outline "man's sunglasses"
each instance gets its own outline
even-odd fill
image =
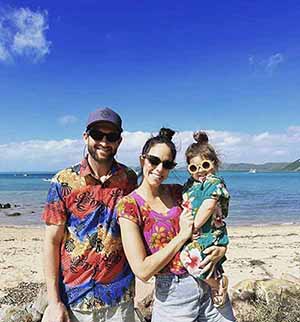
[[[105,136],[106,138],[106,140],[111,143],[113,143],[119,140],[121,136],[122,135],[118,132],[113,132],[105,133],[98,130],[92,129],[91,129],[87,131],[87,134],[93,138],[93,140],[98,141],[100,141],[104,139]]]
[[[205,171],[207,172],[213,169],[213,162],[209,160],[204,160],[199,164],[194,164],[192,163],[188,165],[188,171],[192,174],[193,174],[201,170],[201,171]]]
[[[173,169],[177,164],[176,162],[169,160],[162,161],[159,157],[152,155],[146,154],[142,156],[142,158],[147,159],[150,163],[151,165],[157,167],[161,162],[164,169],[169,170]]]

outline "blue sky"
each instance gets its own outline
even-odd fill
[[[198,129],[208,130],[212,141],[222,153],[225,162],[244,162],[292,161],[300,157],[300,3],[296,1],[140,1],[55,1],[0,1],[0,110],[2,117],[0,132],[0,171],[13,170],[57,169],[81,157],[81,136],[88,112],[100,106],[111,106],[121,114],[126,132],[120,156],[123,162],[135,163],[142,140],[163,125],[171,127],[178,131],[178,144],[183,152],[186,144],[191,143],[191,132]],[[49,155],[56,160],[49,161]]]

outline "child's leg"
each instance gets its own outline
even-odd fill
[[[224,275],[221,275],[221,277],[216,279],[217,278],[211,278],[204,280],[210,287],[211,288],[211,292],[212,300],[214,304],[216,307],[220,307],[224,305],[226,301],[227,297],[228,282],[228,278]]]

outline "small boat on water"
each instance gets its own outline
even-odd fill
[[[249,173],[256,173],[257,172],[255,168],[251,168],[249,171]]]

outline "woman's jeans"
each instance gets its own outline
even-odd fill
[[[152,322],[231,322],[235,321],[230,301],[228,300],[222,308],[217,308],[213,305],[210,294],[210,288],[205,282],[199,281],[187,274],[182,276],[178,276],[171,274],[166,275],[157,275],[155,283],[155,289],[153,310],[152,317]]]

